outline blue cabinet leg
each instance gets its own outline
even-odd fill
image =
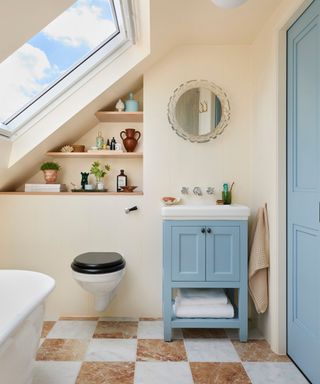
[[[239,336],[239,340],[242,342],[246,342],[248,338],[248,297],[247,288],[246,286],[244,287],[239,289],[239,315],[240,323]]]
[[[166,281],[165,280],[163,287],[163,312],[164,334],[164,340],[167,341],[171,341],[172,339],[172,329],[171,325],[172,313],[172,290],[170,284]]]
[[[169,321],[164,319],[164,341],[169,342],[172,340],[172,330],[171,325]]]
[[[247,342],[248,336],[248,328],[247,324],[243,324],[243,326],[242,324],[239,330],[239,340],[242,342]]]

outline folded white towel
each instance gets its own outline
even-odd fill
[[[230,301],[226,304],[212,306],[204,305],[198,305],[192,306],[190,305],[186,306],[182,306],[177,303],[173,304],[173,310],[176,316],[180,318],[234,318],[234,309]]]
[[[182,288],[178,289],[176,298],[180,305],[214,305],[227,304],[228,300],[227,296],[225,292],[222,288]]]

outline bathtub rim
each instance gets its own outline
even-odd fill
[[[55,286],[55,280],[48,275],[40,272],[30,270],[8,269],[0,269],[0,280],[2,274],[13,275],[17,272],[17,275],[28,275],[36,277],[39,281],[41,290],[37,291],[34,297],[26,302],[16,312],[14,318],[11,318],[9,322],[8,320],[1,321],[0,317],[0,345],[2,345],[15,331],[23,322],[34,310],[40,303],[44,301],[47,296],[51,293]]]

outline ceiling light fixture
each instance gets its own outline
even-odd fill
[[[234,8],[239,6],[246,2],[248,0],[211,0],[216,6],[224,8]]]

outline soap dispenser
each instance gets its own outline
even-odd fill
[[[134,97],[132,91],[129,95],[129,99],[125,101],[125,111],[128,112],[137,112],[138,110],[138,101],[134,100]]]

